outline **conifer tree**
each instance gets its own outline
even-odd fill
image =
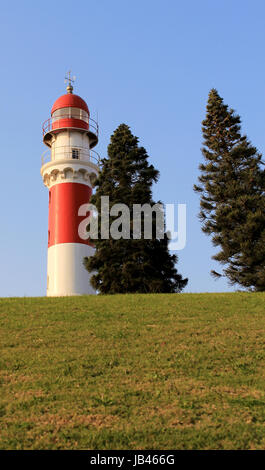
[[[111,137],[111,141],[108,147],[108,158],[102,160],[102,167],[98,179],[95,183],[97,189],[90,202],[96,206],[98,213],[99,238],[94,241],[96,250],[95,255],[84,260],[84,264],[87,270],[92,273],[91,284],[101,293],[107,294],[136,292],[140,293],[157,292],[180,292],[189,281],[181,276],[176,270],[177,256],[169,254],[167,236],[161,239],[156,238],[154,230],[151,239],[143,239],[143,220],[140,221],[141,238],[133,240],[133,204],[154,204],[152,197],[152,184],[158,180],[159,173],[148,161],[148,156],[144,148],[138,146],[138,138],[132,135],[129,127],[122,123],[115,131]],[[130,225],[127,231],[128,238],[113,239],[110,234],[110,239],[102,239],[101,234],[103,224],[101,211],[101,196],[109,196],[109,205],[110,211],[114,204],[126,204],[130,212]],[[152,226],[156,225],[154,212],[152,216]],[[115,218],[110,217],[110,226]]]
[[[202,222],[202,229],[206,234],[211,235],[214,246],[218,246],[221,250],[212,258],[223,265],[222,274],[212,270],[213,275],[217,277],[227,276],[232,285],[237,284],[249,290],[265,291],[265,175],[262,157],[241,132],[241,121],[239,116],[225,104],[216,89],[212,89],[209,94],[206,117],[202,124],[202,129],[204,141],[202,151],[205,162],[199,166],[201,173],[199,177],[200,184],[194,186],[195,191],[199,192],[201,196],[199,217]]]

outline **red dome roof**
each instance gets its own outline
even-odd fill
[[[57,99],[53,105],[51,112],[52,115],[54,111],[55,111],[62,108],[69,107],[74,107],[79,108],[85,111],[89,114],[89,110],[87,105],[85,101],[79,96],[74,94],[69,93],[64,95],[63,95]]]

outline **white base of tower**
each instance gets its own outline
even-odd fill
[[[94,256],[95,250],[93,247],[83,244],[75,243],[65,243],[54,245],[48,248],[48,262],[47,271],[48,275],[47,280],[47,296],[68,296],[92,294],[97,294],[90,284],[89,280],[91,276],[83,265],[83,261],[84,257]]]

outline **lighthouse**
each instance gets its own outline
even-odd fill
[[[44,183],[49,190],[48,248],[47,271],[47,296],[61,296],[95,294],[94,290],[90,284],[90,276],[83,264],[84,257],[94,256],[94,249],[90,241],[80,236],[79,226],[89,214],[80,209],[89,203],[92,192],[93,183],[98,176],[99,168],[99,156],[93,149],[98,142],[98,123],[92,119],[86,102],[79,96],[73,93],[73,80],[69,72],[67,79],[67,93],[59,97],[54,103],[51,110],[51,116],[43,125],[43,142],[48,147],[42,158],[41,175]]]

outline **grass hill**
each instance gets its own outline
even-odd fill
[[[264,365],[265,293],[226,293],[222,294],[130,295],[70,297],[60,298],[10,298],[0,299],[1,380],[0,385],[0,449],[265,449],[264,421],[265,417],[265,369]]]

